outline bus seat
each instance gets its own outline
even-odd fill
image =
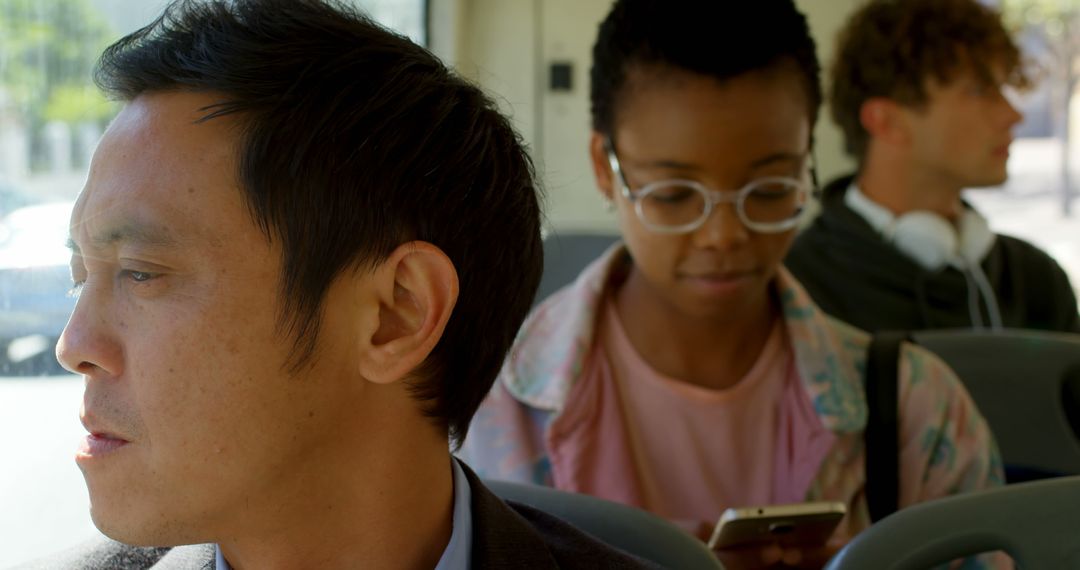
[[[562,491],[547,487],[491,480],[484,480],[485,486],[502,499],[527,505],[565,520],[581,530],[610,545],[668,568],[691,570],[722,570],[723,566],[702,542],[671,523],[645,511],[632,507],[586,495]]]
[[[573,282],[586,266],[601,255],[612,245],[619,240],[619,236],[614,234],[560,233],[554,232],[545,237],[543,244],[544,254],[543,274],[534,302],[534,306],[559,289]]]
[[[983,552],[1003,550],[1012,557],[1018,568],[1045,569],[1080,568],[1080,541],[1076,540],[1076,531],[1080,526],[1080,477],[1073,476],[1025,483],[947,497],[914,505],[888,516],[858,535],[828,563],[825,570],[924,570],[960,558]]]
[[[923,331],[912,333],[915,341],[938,355],[957,373],[985,417],[998,442],[1010,482],[1056,475],[1080,475],[1080,335],[1074,334],[1010,329],[995,332],[964,329]]]

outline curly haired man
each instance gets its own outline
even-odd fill
[[[1076,298],[1064,272],[1046,253],[1019,239],[992,233],[985,219],[961,198],[962,189],[999,185],[1006,180],[1012,128],[1023,118],[1006,96],[1005,88],[1027,86],[1021,53],[1001,22],[1000,14],[974,0],[873,0],[857,11],[840,34],[831,73],[831,115],[843,131],[847,151],[857,160],[858,170],[825,186],[822,215],[799,237],[785,263],[824,310],[865,330],[985,327],[1008,327],[1080,332]]]

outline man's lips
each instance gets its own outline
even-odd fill
[[[99,419],[88,412],[84,412],[79,418],[85,430],[91,435],[109,439],[113,439],[127,441],[127,439],[116,430],[112,429]]]
[[[88,413],[84,413],[80,418],[81,422],[88,433],[79,443],[76,454],[77,458],[86,458],[102,456],[117,450],[128,444],[130,440],[102,426],[99,421]]]
[[[96,434],[92,433],[81,439],[76,452],[77,459],[99,457],[109,454],[127,445],[128,441],[103,434]]]

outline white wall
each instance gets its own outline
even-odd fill
[[[863,0],[796,0],[796,5],[807,15],[813,36],[817,44],[818,55],[823,67],[822,80],[824,88],[828,90],[828,70],[835,47],[835,36],[850,13],[861,4]],[[854,163],[843,151],[842,134],[833,122],[825,105],[821,110],[815,135],[819,177],[822,183],[838,175],[851,171],[854,167]]]
[[[539,113],[537,107],[537,82],[536,47],[538,28],[534,11],[534,0],[457,0],[461,4],[462,30],[457,43],[459,53],[453,63],[462,74],[480,84],[498,103],[503,111],[512,117],[519,131],[535,152],[539,150],[535,145],[537,139],[536,124]]]
[[[587,148],[591,122],[589,110],[589,70],[591,63],[591,52],[599,24],[610,8],[611,0],[536,0],[541,6],[540,78],[541,108],[539,150],[548,197],[547,213],[552,226],[559,229],[590,230],[615,229],[615,217],[606,210],[605,204],[595,186]],[[573,63],[572,91],[567,92],[553,92],[548,89],[548,66],[555,61]]]
[[[589,133],[588,72],[596,29],[612,0],[432,0],[432,36],[434,50],[496,97],[502,110],[510,115],[531,149],[548,196],[546,209],[549,226],[560,230],[595,231],[614,229],[614,221],[595,190],[587,156],[587,138]],[[862,0],[796,0],[797,5],[807,14],[824,65],[831,57],[834,35],[848,15]],[[851,168],[852,162],[843,154],[840,134],[824,110],[816,132],[819,177],[824,181]],[[571,92],[548,91],[548,65],[555,61],[567,61],[573,64],[573,84]]]

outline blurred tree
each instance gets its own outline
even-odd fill
[[[0,76],[0,113],[14,115],[30,135],[31,157],[41,156],[42,134],[45,124],[52,120],[72,124],[87,121],[101,123],[113,115],[114,109],[92,85],[91,75],[97,56],[115,35],[88,0],[0,0]]]
[[[1073,137],[1070,112],[1072,97],[1080,77],[1076,67],[1080,51],[1080,0],[1000,0],[999,4],[1004,16],[1011,26],[1028,34],[1034,34],[1045,48],[1045,56],[1034,62],[1044,79],[1052,82],[1054,108],[1052,113],[1062,142],[1061,168],[1062,186],[1062,208],[1065,216],[1070,216],[1075,193],[1072,188],[1070,165],[1070,159]]]

